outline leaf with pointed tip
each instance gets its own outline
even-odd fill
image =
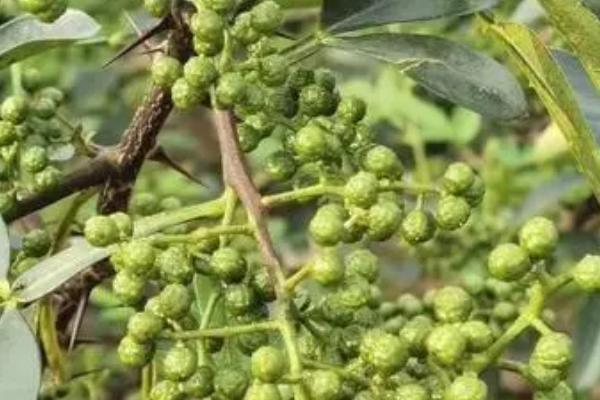
[[[34,16],[28,15],[16,18],[0,26],[0,69],[31,56],[56,47],[70,44],[95,37],[100,31],[100,27],[93,18],[81,11],[70,9],[56,21],[49,24],[41,22]]]
[[[11,308],[5,310],[0,320],[0,352],[2,359],[0,366],[0,398],[4,399],[37,400],[41,381],[41,358],[37,342],[28,324],[17,309]]]
[[[578,390],[585,391],[595,387],[600,380],[600,315],[597,311],[600,306],[600,296],[596,295],[588,298],[582,306],[579,312],[579,316],[574,336],[575,354],[574,377],[573,382]]]
[[[498,1],[494,0],[372,0],[324,0],[321,20],[323,25],[328,31],[338,33],[347,32],[359,29],[401,22],[428,20],[445,17],[458,16],[474,13],[495,6]]]
[[[70,279],[95,263],[108,257],[110,253],[109,249],[93,247],[84,240],[78,239],[70,247],[42,261],[34,267],[18,277],[13,284],[13,294],[16,299],[21,302],[26,303],[36,300],[52,292],[61,286]]]
[[[0,281],[6,279],[10,265],[10,241],[7,227],[1,215],[0,216]]]
[[[501,119],[514,119],[526,113],[526,103],[525,96],[517,80],[506,68],[491,58],[474,52],[465,46],[437,37],[426,35],[390,33],[378,33],[351,37],[330,37],[324,40],[326,45],[346,50],[365,54],[383,61],[394,64],[404,69],[408,75],[433,92],[455,103],[490,117]]]

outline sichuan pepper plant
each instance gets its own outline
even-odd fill
[[[396,33],[385,25],[470,14],[495,6],[495,1],[409,2],[374,0],[323,2],[320,24],[310,35],[292,40],[284,29],[285,11],[275,1],[197,0],[193,1],[145,0],[145,10],[159,22],[112,60],[157,37],[161,45],[148,49],[151,86],[117,146],[103,147],[80,125],[71,123],[60,110],[69,95],[36,79],[22,69],[21,60],[50,48],[96,38],[98,25],[83,12],[67,9],[66,1],[20,0],[14,4],[27,13],[1,27],[0,65],[10,66],[13,93],[5,98],[0,109],[0,260],[2,317],[0,321],[0,395],[11,399],[58,398],[67,394],[78,377],[70,371],[66,347],[79,346],[76,333],[91,290],[107,282],[117,303],[133,310],[116,350],[123,366],[139,372],[139,398],[155,400],[198,399],[403,399],[484,400],[493,394],[483,376],[487,371],[508,370],[528,381],[537,399],[574,399],[567,381],[573,354],[571,337],[554,329],[545,307],[552,296],[568,284],[585,293],[600,292],[600,256],[591,255],[560,271],[552,265],[560,234],[552,221],[542,216],[531,219],[488,254],[486,277],[463,284],[446,283],[419,296],[407,293],[386,297],[380,287],[380,261],[370,244],[400,242],[413,247],[435,244],[437,235],[478,223],[471,215],[485,197],[485,184],[473,167],[461,161],[449,162],[437,180],[420,181],[391,148],[378,142],[374,131],[362,121],[369,111],[361,98],[342,95],[333,71],[310,68],[306,60],[324,47],[335,47],[399,65],[410,77],[438,95],[496,119],[514,119],[525,112],[525,98],[516,80],[497,61],[437,36]],[[175,197],[159,201],[150,194],[132,199],[132,188],[146,160],[166,159],[156,139],[174,108],[184,110],[206,109],[212,114],[222,162],[223,193],[210,201],[185,206]],[[305,231],[316,251],[301,265],[285,265],[269,230],[269,215],[280,208],[295,209],[308,204],[313,211]],[[61,221],[30,230],[17,241],[10,241],[3,221],[14,222],[77,193]],[[278,144],[264,164],[273,191],[258,190],[246,156],[268,140]],[[508,348],[525,333],[534,333],[535,343],[526,361],[508,358]],[[80,226],[75,223],[79,208],[94,196],[98,187],[97,213]],[[67,150],[83,160],[82,166],[60,157]]]

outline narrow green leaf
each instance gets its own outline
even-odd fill
[[[13,284],[13,294],[18,301],[26,303],[36,300],[52,292],[76,275],[97,262],[108,257],[110,253],[107,249],[94,247],[83,240],[76,240],[72,246],[49,258],[42,261],[33,268],[27,271],[18,277]]]
[[[539,0],[540,4],[545,8],[552,22],[558,29],[573,49],[575,53],[582,62],[596,87],[600,87],[600,42],[598,39],[600,36],[600,22],[594,13],[582,4],[581,1],[569,0]]]
[[[1,215],[0,216],[0,281],[6,279],[10,265],[10,244],[7,226],[6,225]]]
[[[321,18],[324,28],[331,32],[341,33],[369,27],[401,22],[427,20],[445,17],[465,15],[493,7],[497,4],[498,0],[373,0],[324,0],[323,10]]]
[[[75,10],[68,10],[61,18],[50,24],[43,23],[31,15],[27,15],[13,19],[0,27],[0,69],[28,57],[56,47],[95,37],[100,32],[100,27],[93,18],[81,11]]]
[[[511,23],[495,23],[487,22],[487,27],[496,40],[505,47],[511,59],[528,79],[530,84],[534,88],[553,119],[560,129],[568,144],[571,152],[578,165],[580,170],[585,176],[597,198],[600,199],[600,156],[597,150],[597,145],[592,132],[578,103],[572,87],[548,49],[530,29],[522,25]]]
[[[0,399],[6,399],[33,400],[37,399],[41,381],[41,359],[38,344],[28,324],[17,309],[12,308],[5,310],[0,320],[0,353],[2,357],[0,364]]]
[[[600,296],[591,296],[585,301],[580,310],[574,337],[575,351],[574,377],[573,382],[577,389],[583,391],[593,388],[600,380],[600,313],[597,312],[600,305]]]
[[[502,119],[513,119],[526,113],[526,103],[524,94],[516,79],[500,64],[491,58],[477,53],[464,46],[441,38],[425,35],[386,33],[377,33],[353,37],[333,37],[325,40],[326,45],[350,51],[362,53],[405,69],[408,75],[436,94],[458,104],[487,116]]]

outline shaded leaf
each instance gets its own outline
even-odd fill
[[[539,0],[539,2],[546,10],[552,22],[562,34],[579,58],[596,86],[600,88],[600,42],[598,39],[600,36],[600,22],[594,13],[589,9],[582,5],[580,1],[550,0]]]
[[[324,0],[321,19],[323,25],[331,32],[341,33],[368,27],[383,25],[392,23],[435,19],[443,17],[458,16],[472,13],[492,7],[497,4],[497,0],[370,0]]]
[[[55,143],[51,144],[47,147],[48,155],[48,159],[52,161],[63,162],[71,160],[75,155],[75,148],[72,144],[68,143]]]
[[[452,112],[451,119],[451,123],[454,133],[452,142],[453,142],[459,145],[465,145],[474,140],[481,129],[482,125],[482,118],[480,114],[461,107],[456,107]]]
[[[579,107],[577,99],[569,82],[550,52],[530,29],[522,25],[510,23],[492,23],[488,20],[487,25],[493,35],[506,49],[510,57],[523,73],[546,107],[550,115],[565,137],[570,150],[578,165],[581,172],[585,175],[597,198],[600,198],[600,156],[597,151],[597,143],[582,111]]]
[[[0,27],[0,69],[13,63],[24,59],[28,57],[59,46],[71,44],[78,41],[92,38],[99,33],[100,27],[93,19],[82,11],[74,10],[68,10],[61,18],[50,24],[40,22],[35,16],[27,15],[13,19]]]
[[[458,104],[488,116],[501,119],[513,119],[526,113],[526,103],[524,94],[517,81],[503,66],[491,58],[474,52],[465,46],[436,37],[424,35],[388,33],[378,33],[352,37],[339,37],[326,39],[325,44],[346,50],[365,54],[386,62],[392,63],[405,70],[408,75],[436,94]]]
[[[27,303],[40,298],[50,293],[58,288],[70,279],[95,263],[108,257],[110,253],[107,249],[94,247],[83,240],[76,240],[70,247],[42,261],[34,267],[18,277],[13,284],[13,291],[14,295],[19,301]]]
[[[1,215],[0,216],[0,281],[6,279],[10,265],[10,240],[7,227]]]
[[[0,354],[2,354],[2,361],[0,365],[0,398],[6,399],[33,400],[37,399],[41,381],[41,359],[38,344],[29,326],[17,309],[11,308],[5,311],[0,319]]]
[[[579,105],[586,119],[596,138],[600,138],[600,94],[593,84],[580,61],[570,53],[559,50],[555,50],[551,52],[569,81],[573,89]]]
[[[574,336],[575,352],[575,359],[573,383],[578,390],[584,391],[592,388],[597,384],[600,379],[600,315],[597,311],[600,306],[600,296],[596,295],[586,299],[579,312],[579,316]]]

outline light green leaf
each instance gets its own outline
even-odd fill
[[[56,21],[49,24],[41,22],[34,16],[28,15],[16,18],[0,26],[0,69],[31,56],[56,47],[95,37],[100,32],[100,27],[93,18],[81,11],[75,10],[68,10],[63,16]]]
[[[505,47],[511,59],[519,68],[526,77],[546,107],[550,115],[565,137],[571,152],[577,163],[581,172],[585,175],[596,196],[600,200],[600,156],[597,150],[597,145],[592,132],[578,103],[572,87],[564,74],[546,47],[529,28],[522,25],[511,23],[494,23],[487,21],[487,27],[497,41]]]
[[[6,279],[10,265],[10,241],[7,227],[1,215],[0,216],[0,281]]]
[[[452,111],[451,120],[451,124],[453,128],[453,142],[459,145],[465,145],[475,139],[480,131],[482,126],[482,118],[480,114],[461,107],[457,107]]]
[[[324,0],[323,9],[321,18],[323,26],[330,32],[347,32],[363,28],[401,22],[427,20],[445,17],[465,15],[493,7],[497,4],[497,0],[373,0]]]
[[[539,0],[540,4],[545,8],[552,22],[558,29],[573,49],[575,53],[581,61],[590,76],[596,87],[600,87],[600,39],[600,22],[594,13],[582,4],[581,1],[569,0]]]
[[[11,308],[5,310],[0,320],[0,352],[2,356],[0,364],[0,399],[33,400],[37,399],[41,381],[41,359],[38,344],[28,324],[17,309]]]
[[[588,298],[579,311],[579,316],[574,337],[575,353],[574,377],[573,381],[577,389],[583,391],[593,388],[600,380],[600,313],[597,312],[600,305],[600,296],[596,295]]]
[[[386,33],[377,33],[351,37],[332,37],[325,39],[325,44],[330,46],[364,54],[395,65],[405,70],[408,75],[436,94],[458,104],[488,116],[501,119],[513,119],[526,113],[526,103],[524,94],[515,78],[500,64],[491,58],[474,52],[465,46],[436,37],[425,35]]]
[[[36,300],[52,292],[61,286],[70,279],[95,263],[104,259],[110,255],[110,250],[103,248],[97,248],[80,239],[75,241],[72,246],[42,261],[34,267],[21,275],[13,282],[13,295],[18,301],[26,303]]]

